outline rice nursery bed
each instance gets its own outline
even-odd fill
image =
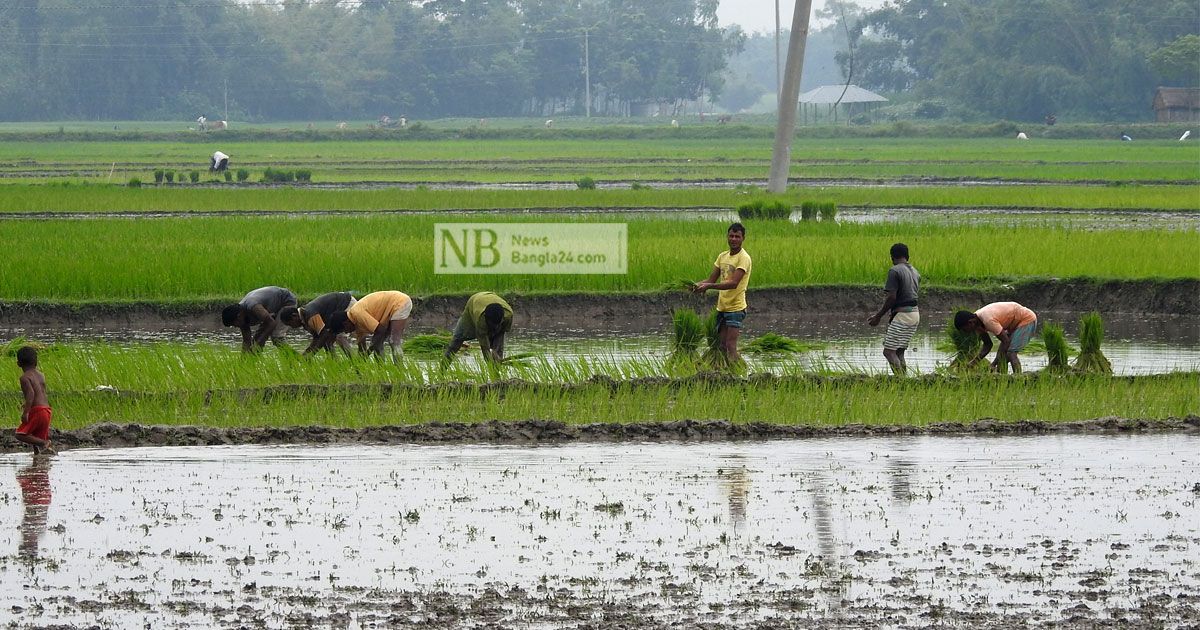
[[[483,286],[499,292],[569,292],[660,291],[677,285],[678,278],[703,278],[718,253],[726,248],[723,222],[628,218],[629,273],[622,275],[494,275],[484,278],[460,275],[435,275],[432,242],[435,223],[464,221],[455,215],[385,216],[171,218],[141,221],[123,219],[10,221],[0,233],[0,247],[8,252],[7,272],[0,276],[0,299],[60,302],[171,302],[240,298],[249,288],[278,284],[306,297],[333,290],[399,289],[414,295],[469,293]],[[1195,234],[1170,230],[1078,231],[1062,226],[1002,226],[938,225],[930,223],[846,224],[749,221],[746,248],[754,257],[754,288],[813,285],[877,285],[886,267],[886,249],[897,240],[907,242],[928,286],[960,286],[1007,282],[1033,277],[1132,279],[1197,278]],[[544,216],[538,221],[606,222],[598,217]],[[492,220],[519,222],[519,217],[498,215]],[[19,269],[36,269],[38,273],[15,273]],[[251,262],[265,257],[269,265]]]

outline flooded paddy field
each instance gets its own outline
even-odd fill
[[[767,331],[798,339],[808,348],[805,352],[783,355],[744,354],[753,371],[774,372],[794,368],[835,372],[886,373],[888,368],[881,354],[883,327],[873,329],[845,314],[756,313],[743,333],[742,346]],[[509,353],[531,353],[553,362],[573,362],[583,358],[616,362],[661,359],[670,353],[669,318],[665,315],[646,314],[583,326],[577,319],[539,318],[533,326],[519,327],[508,341]],[[1200,322],[1195,317],[1117,313],[1105,318],[1106,338],[1103,348],[1117,375],[1139,375],[1200,370]],[[182,320],[158,326],[131,326],[115,323],[44,327],[18,323],[0,327],[0,339],[24,338],[45,343],[109,343],[127,345],[162,343],[203,344],[227,344],[234,350],[238,342],[237,331],[220,327],[218,321]],[[944,322],[925,319],[905,358],[915,373],[930,373],[948,364],[953,353],[945,345]],[[1076,346],[1080,312],[1044,312],[1043,320],[1063,324],[1069,342]],[[454,321],[433,315],[417,321],[409,334],[431,333],[451,327]],[[1046,352],[1032,349],[1022,354],[1024,368],[1036,370],[1046,366]],[[287,338],[292,346],[301,351],[309,337],[293,330]],[[464,360],[475,361],[475,353],[466,353]]]
[[[1053,625],[1071,627],[1186,627],[1200,622],[1200,436],[1175,433],[1022,437],[902,437],[682,443],[618,443],[528,447],[422,446],[158,448],[68,451],[56,458],[0,457],[0,606],[12,627],[597,627],[888,627]]]

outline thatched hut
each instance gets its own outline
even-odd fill
[[[1200,121],[1200,88],[1183,88],[1159,87],[1156,91],[1153,103],[1157,122],[1195,122]]]

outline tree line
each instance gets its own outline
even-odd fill
[[[0,6],[0,118],[8,120],[59,119],[163,119],[191,117],[279,120],[397,117],[552,115],[559,112],[585,113],[590,90],[592,112],[611,115],[644,113],[647,109],[673,110],[721,94],[728,57],[742,46],[742,31],[719,27],[715,12],[719,0],[159,0],[13,0]]]
[[[965,116],[979,115],[1012,120],[1042,120],[1051,113],[1089,120],[1137,120],[1152,117],[1151,102],[1156,86],[1192,87],[1200,83],[1200,2],[1186,0],[895,0],[876,11],[852,10],[851,41],[856,45],[837,55],[844,74],[863,87],[892,94],[906,93],[909,98],[938,99]]]

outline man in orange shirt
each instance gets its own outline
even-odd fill
[[[367,337],[371,337],[369,351],[380,356],[385,343],[390,346],[393,359],[403,355],[402,337],[412,311],[413,303],[409,296],[399,291],[379,291],[364,296],[345,311],[334,313],[326,322],[317,338],[306,350],[306,354],[328,346],[342,333],[354,333],[357,338],[360,353],[368,352]]]
[[[960,331],[977,333],[982,341],[981,353],[970,363],[973,365],[986,358],[993,346],[989,333],[996,336],[1000,344],[991,368],[998,372],[1005,361],[1012,365],[1014,373],[1021,373],[1021,367],[1018,354],[1028,343],[1037,331],[1038,321],[1036,314],[1031,310],[1015,302],[996,302],[988,305],[974,312],[966,311],[959,311],[955,313],[954,325]]]

